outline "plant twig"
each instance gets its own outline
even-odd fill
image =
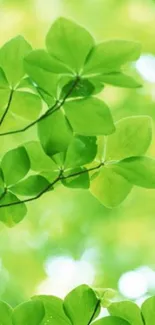
[[[14,91],[15,90],[11,89],[8,102],[7,106],[0,120],[0,126],[1,126],[8,112],[12,101]]]
[[[77,85],[78,81],[79,83],[80,78],[78,75],[77,78],[76,78],[68,92],[61,101],[56,100],[56,101],[53,106],[48,109],[44,114],[34,121],[28,125],[24,127],[21,129],[11,131],[0,133],[0,136],[4,136],[14,134],[21,133],[26,131],[33,126],[49,116],[49,115],[53,114],[53,113],[61,108],[64,104],[66,100],[70,95],[74,89]],[[13,92],[13,90],[10,96],[8,104],[4,114],[0,121],[0,125],[1,125],[9,109],[12,98]]]
[[[17,201],[0,205],[0,208],[3,208],[18,205],[23,203],[27,203],[38,199],[44,194],[50,190],[56,183],[63,179],[67,179],[73,177],[75,177],[82,174],[96,170],[97,170],[105,164],[103,162],[101,163],[95,167],[89,168],[91,169],[85,169],[78,172],[76,172],[67,176],[62,175],[62,172],[64,171],[61,171],[58,177],[51,183],[38,194],[34,197],[22,200],[23,201]]]

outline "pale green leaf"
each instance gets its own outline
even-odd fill
[[[143,325],[140,308],[133,302],[131,301],[124,301],[120,302],[113,303],[109,306],[108,310],[112,316],[116,316],[121,318],[127,321],[131,325]]]
[[[141,47],[139,43],[131,41],[121,40],[109,40],[111,41],[106,41],[95,46],[88,58],[85,68],[84,73],[97,73],[101,74],[109,72],[119,72],[120,67],[126,63],[129,62],[134,61],[138,59],[140,55]]]
[[[140,187],[149,188],[155,188],[155,160],[148,157],[131,157],[120,161],[114,165],[113,165],[115,170],[118,174],[123,176],[130,183]]]
[[[83,67],[87,56],[94,44],[94,40],[87,30],[80,26],[76,24],[76,23],[65,18],[58,18],[51,27],[47,35],[46,42],[47,48],[52,57],[56,58],[60,63],[64,63],[68,68],[68,70],[71,70],[77,73],[79,73]]]
[[[100,79],[103,84],[109,84],[120,87],[129,88],[137,88],[141,87],[141,84],[138,82],[132,77],[123,73],[124,72],[115,72],[113,73],[105,74],[101,75]]]
[[[88,99],[84,99],[74,100],[66,102],[64,106],[66,114],[71,124],[74,131],[75,132],[81,135],[89,136],[100,135],[105,135],[113,133],[115,129],[110,111],[108,107],[103,101],[96,98],[86,98]]]
[[[115,124],[116,128],[115,133],[107,137],[106,148],[106,160],[118,160],[129,157],[134,156],[139,156],[144,154],[148,148],[150,144],[152,137],[152,122],[149,116],[133,116],[131,117],[123,118]]]
[[[24,77],[25,73],[23,62],[24,57],[31,51],[31,47],[27,42],[22,36],[19,36],[12,39],[3,46],[0,50],[0,65],[4,71],[8,81],[11,86],[14,87],[18,84],[22,77]]]
[[[92,180],[90,188],[91,193],[104,205],[107,207],[112,208],[119,205],[127,196],[130,193],[132,186],[126,179],[114,171],[112,168],[102,167],[100,171],[94,179]]]
[[[130,325],[129,323],[121,318],[113,316],[107,316],[105,317],[100,319],[94,322],[93,325]]]
[[[155,297],[151,297],[146,300],[145,301],[142,305],[141,310],[145,324],[146,325],[155,325]]]

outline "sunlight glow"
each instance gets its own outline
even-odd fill
[[[142,55],[138,61],[137,60],[136,67],[141,76],[147,81],[151,83],[154,83],[155,81],[155,56],[154,56],[150,54],[145,54],[147,55]]]
[[[147,280],[143,274],[137,271],[130,271],[125,273],[120,277],[118,284],[119,290],[122,295],[128,298],[133,299],[137,299],[147,293]]]
[[[51,294],[56,295],[63,298],[67,293],[75,287],[81,284],[86,284],[91,285],[93,282],[95,274],[94,269],[90,263],[82,260],[82,259],[77,261],[72,259],[71,257],[65,256],[61,256],[57,257],[48,259],[45,264],[45,270],[48,277],[45,281],[40,284],[37,290],[37,294]]]
[[[43,21],[50,21],[50,22],[58,16],[60,15],[61,3],[63,2],[60,0],[47,0],[41,1],[43,0],[37,0],[36,3],[36,11],[39,18],[40,19]]]

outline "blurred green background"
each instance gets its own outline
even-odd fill
[[[0,299],[4,300],[14,306],[36,294],[54,294],[62,297],[73,287],[81,283],[87,283],[96,287],[111,287],[118,290],[123,297],[130,298],[139,302],[145,297],[155,293],[155,190],[147,190],[134,187],[130,195],[121,206],[112,210],[104,208],[88,191],[80,190],[72,190],[59,186],[52,193],[48,193],[37,201],[28,204],[28,213],[25,219],[19,224],[10,230],[0,222]],[[136,90],[123,89],[107,86],[101,95],[111,108],[114,119],[117,120],[127,115],[147,114],[151,116],[155,123],[155,1],[151,0],[0,0],[0,45],[17,35],[21,34],[36,48],[43,47],[45,36],[50,26],[57,16],[66,16],[87,27],[98,41],[114,38],[137,40],[142,43],[142,55],[135,67],[143,79],[143,88]],[[36,131],[35,128],[21,135],[8,136],[0,140],[0,157],[7,150],[36,136]],[[155,157],[155,137],[148,154]]]

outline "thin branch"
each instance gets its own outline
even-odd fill
[[[27,203],[38,199],[44,194],[50,190],[56,183],[63,179],[67,179],[73,177],[89,172],[96,170],[97,170],[102,166],[105,164],[103,162],[98,165],[98,166],[90,168],[91,169],[85,169],[78,172],[76,172],[67,176],[62,175],[62,172],[64,171],[61,171],[58,177],[51,183],[38,194],[34,197],[22,200],[23,201],[16,201],[11,203],[7,203],[3,205],[0,205],[0,208],[3,208],[18,205],[23,203]]]
[[[90,325],[93,320],[96,313],[100,305],[100,302],[102,301],[98,300],[95,307],[92,315],[87,325]]]
[[[11,104],[14,91],[15,90],[11,89],[8,102],[7,106],[0,120],[0,126],[1,126],[9,110]]]
[[[48,109],[44,114],[34,121],[28,125],[24,127],[21,129],[10,131],[2,133],[0,133],[0,136],[4,136],[14,134],[21,133],[26,131],[33,126],[49,116],[49,115],[53,114],[53,113],[61,108],[64,104],[66,100],[70,95],[76,86],[80,79],[78,76],[77,77],[73,83],[72,86],[68,92],[61,101],[56,100],[56,101],[53,106]],[[2,118],[3,118],[2,122],[0,120],[0,125],[3,121],[7,113],[12,99],[12,95],[11,94],[7,108]]]

